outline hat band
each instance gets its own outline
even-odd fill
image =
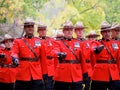
[[[73,29],[73,26],[65,26],[62,28],[69,28]]]
[[[34,25],[36,23],[32,22],[27,22],[23,24],[25,25],[23,26],[30,25]]]
[[[100,29],[107,29],[111,27],[109,27],[103,27]]]

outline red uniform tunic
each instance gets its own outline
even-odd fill
[[[55,77],[54,79],[57,81],[68,82],[73,82],[82,81],[82,74],[87,72],[86,64],[83,56],[82,53],[81,47],[79,41],[75,39],[70,39],[72,40],[64,40],[64,42],[66,42],[71,48],[77,56],[78,57],[78,61],[75,56],[74,54],[73,56],[73,54],[65,45],[61,40],[57,40],[56,43],[55,50],[54,48],[55,52],[55,53],[60,52],[65,52],[66,54],[66,58],[62,61],[59,60],[57,66],[56,64]],[[77,61],[80,63],[73,63]]]
[[[120,52],[120,40],[118,39],[112,39],[114,43],[117,43],[119,50],[119,54]],[[120,71],[120,55],[117,57],[119,57],[118,60],[119,58],[117,65],[118,63],[119,73]]]
[[[0,66],[0,82],[7,83],[14,83],[15,82],[16,72],[16,68],[10,67],[5,66],[7,67],[2,66],[4,67]],[[4,54],[5,56],[5,58],[1,59],[0,58],[0,63],[5,65],[9,65],[12,64],[11,54],[11,50],[3,49],[0,53]]]
[[[119,53],[119,51],[118,44],[112,41],[113,40],[108,41],[102,40],[100,41],[99,45],[103,45],[101,43],[101,41],[103,42],[106,47],[98,54],[96,54],[96,62],[95,60],[96,64],[95,62],[92,78],[92,80],[101,81],[110,81],[110,78],[112,78],[112,80],[118,80],[120,79],[119,75],[118,64],[117,66],[118,62],[119,58],[118,59]],[[111,53],[114,58],[114,61],[111,60],[113,60],[110,55],[106,49],[107,46],[108,50],[109,49]]]
[[[54,62],[54,58],[53,57],[49,57],[51,56],[51,52],[54,48],[53,41],[54,43],[54,39],[47,37],[43,38],[40,38],[44,44],[46,54],[47,60],[46,58],[46,63],[47,67],[46,65],[47,69],[47,72],[43,73],[44,74],[48,74],[48,76],[54,76],[55,72]]]
[[[28,38],[24,38],[34,50],[39,58],[39,60],[35,61],[31,60],[32,59],[36,59],[35,55],[32,52],[28,47],[23,40],[23,38],[15,39],[13,45],[12,52],[12,56],[15,57],[19,58],[19,64],[18,69],[17,67],[18,72],[16,76],[16,77],[17,80],[30,81],[32,77],[34,81],[35,80],[39,80],[42,79],[42,73],[46,72],[46,57],[43,44],[42,43],[39,38],[36,38],[34,37],[30,39]],[[24,60],[24,58],[28,58],[29,60]]]
[[[95,47],[97,42],[95,41],[88,41],[88,40],[84,42],[83,45],[83,49],[82,47],[84,57],[85,59],[86,65],[87,63],[88,76],[91,77],[92,75],[93,69],[94,65],[93,67],[94,62],[93,62],[95,58],[95,57],[93,50],[94,46]]]
[[[0,50],[5,48],[1,46],[0,45]]]

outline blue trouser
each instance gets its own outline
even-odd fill
[[[55,81],[55,83],[54,90],[82,90],[82,81],[76,82],[70,82],[72,83],[65,82]]]
[[[108,90],[106,89],[113,90],[117,90],[117,85],[118,87],[119,81],[117,80],[108,82],[102,81],[94,81],[93,79],[91,86],[91,90]],[[119,90],[120,90],[120,88],[118,89]]]
[[[45,90],[53,90],[53,85],[54,81],[53,80],[53,76],[48,76],[47,74],[43,76],[44,82],[44,84]]]
[[[86,85],[85,86],[84,90],[89,90],[90,88],[90,83],[91,81],[90,76],[86,82],[82,82]]]
[[[17,80],[15,83],[15,90],[43,90],[43,81],[41,80],[35,80],[27,81],[23,81]]]
[[[116,86],[116,90],[120,90],[120,80],[114,83]]]
[[[6,83],[0,82],[0,90],[14,90],[14,83]]]

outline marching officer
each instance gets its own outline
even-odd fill
[[[106,22],[103,22],[101,26],[101,29],[102,39],[101,41],[100,39],[98,44],[94,49],[95,54],[96,58],[94,62],[94,68],[92,76],[92,79],[91,90],[107,90],[109,87],[109,90],[116,90],[116,84],[120,78],[119,75],[118,65],[119,63],[119,52],[118,45],[113,42],[110,38],[111,31],[110,33],[111,28],[110,24]]]
[[[117,43],[118,43],[120,49],[119,35],[120,33],[120,24],[118,23],[114,23],[112,27],[111,28],[111,34],[112,32],[111,36],[112,40]]]
[[[16,90],[43,90],[42,73],[46,72],[46,57],[43,43],[41,42],[39,38],[35,37],[34,38],[33,32],[34,34],[34,26],[35,24],[33,20],[29,18],[25,20],[24,24],[24,28],[25,36],[21,37],[23,38],[18,38],[14,40],[12,51],[12,60],[16,66],[17,64],[18,66],[17,70],[18,72],[16,76],[15,89]]]
[[[85,37],[89,40],[97,40],[97,37],[101,36],[97,34],[96,33],[94,30],[91,30],[87,36]]]
[[[1,49],[0,54],[0,89],[5,90],[14,90],[14,84],[16,75],[16,71],[15,67],[17,67],[12,64],[11,52],[11,48],[13,44],[13,40],[14,40],[9,34],[5,34],[4,39],[0,42],[2,43],[6,46],[5,47],[4,49]]]
[[[42,41],[44,44],[44,46],[46,54],[46,59],[47,57],[46,62],[47,72],[43,73],[43,77],[45,86],[45,90],[52,90],[53,88],[53,77],[55,72],[53,71],[55,71],[54,62],[54,58],[52,57],[50,57],[51,51],[53,50],[54,46],[52,42],[55,41],[51,38],[46,36],[47,29],[46,31],[47,27],[45,24],[41,23],[39,23],[37,32],[38,32],[40,40],[42,40]]]
[[[112,37],[111,37],[114,43],[115,47],[120,49],[120,43],[119,39],[120,29],[120,24],[118,23],[114,23],[111,29],[112,35]],[[120,80],[118,84],[118,82],[116,83],[117,87],[116,90],[119,90],[120,88]],[[118,64],[119,66],[118,65],[119,68],[119,72],[120,70],[120,64]],[[120,59],[119,58],[119,60],[120,60]]]
[[[55,82],[55,90],[82,90],[82,82],[83,80],[87,80],[88,75],[87,73],[86,64],[82,55],[82,52],[81,47],[79,41],[75,39],[72,37],[73,31],[73,25],[71,21],[66,21],[63,25],[63,27],[64,39],[58,40],[56,40],[55,52],[58,58],[58,63],[56,67],[55,74],[55,78],[54,76]]]
[[[83,24],[82,22],[78,21],[77,21],[74,28],[75,34],[76,34],[76,38],[81,41],[84,41],[86,39],[83,37],[84,31],[85,27],[86,28]]]
[[[93,31],[91,31],[90,34],[89,34],[85,37],[90,38],[88,40],[84,41],[83,48],[82,47],[84,57],[85,59],[85,61],[87,65],[88,75],[89,79],[88,82],[82,82],[86,84],[85,88],[83,89],[85,90],[89,90],[90,88],[91,77],[93,72],[94,64],[94,62],[93,62],[95,58],[95,56],[93,50],[95,46],[97,46],[98,41],[97,43],[96,38],[96,37],[100,36]]]
[[[120,28],[120,24],[118,23],[114,23],[111,29],[112,35],[112,39],[115,40],[119,40]]]

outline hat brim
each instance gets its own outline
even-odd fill
[[[111,30],[120,31],[120,27],[112,27]]]
[[[101,33],[103,31],[110,31],[111,29],[112,28],[107,28],[105,29],[101,29]]]
[[[14,38],[9,38],[11,39],[5,39],[0,42],[1,43],[5,43],[5,41],[10,40],[14,41]]]
[[[84,29],[89,27],[74,27],[74,29]]]
[[[95,34],[91,34],[86,36],[87,38],[90,37],[94,36],[95,37],[99,37],[101,35]]]
[[[38,29],[46,29],[48,27],[38,27]]]
[[[35,23],[33,24],[22,24],[19,26],[33,26],[38,24]]]

